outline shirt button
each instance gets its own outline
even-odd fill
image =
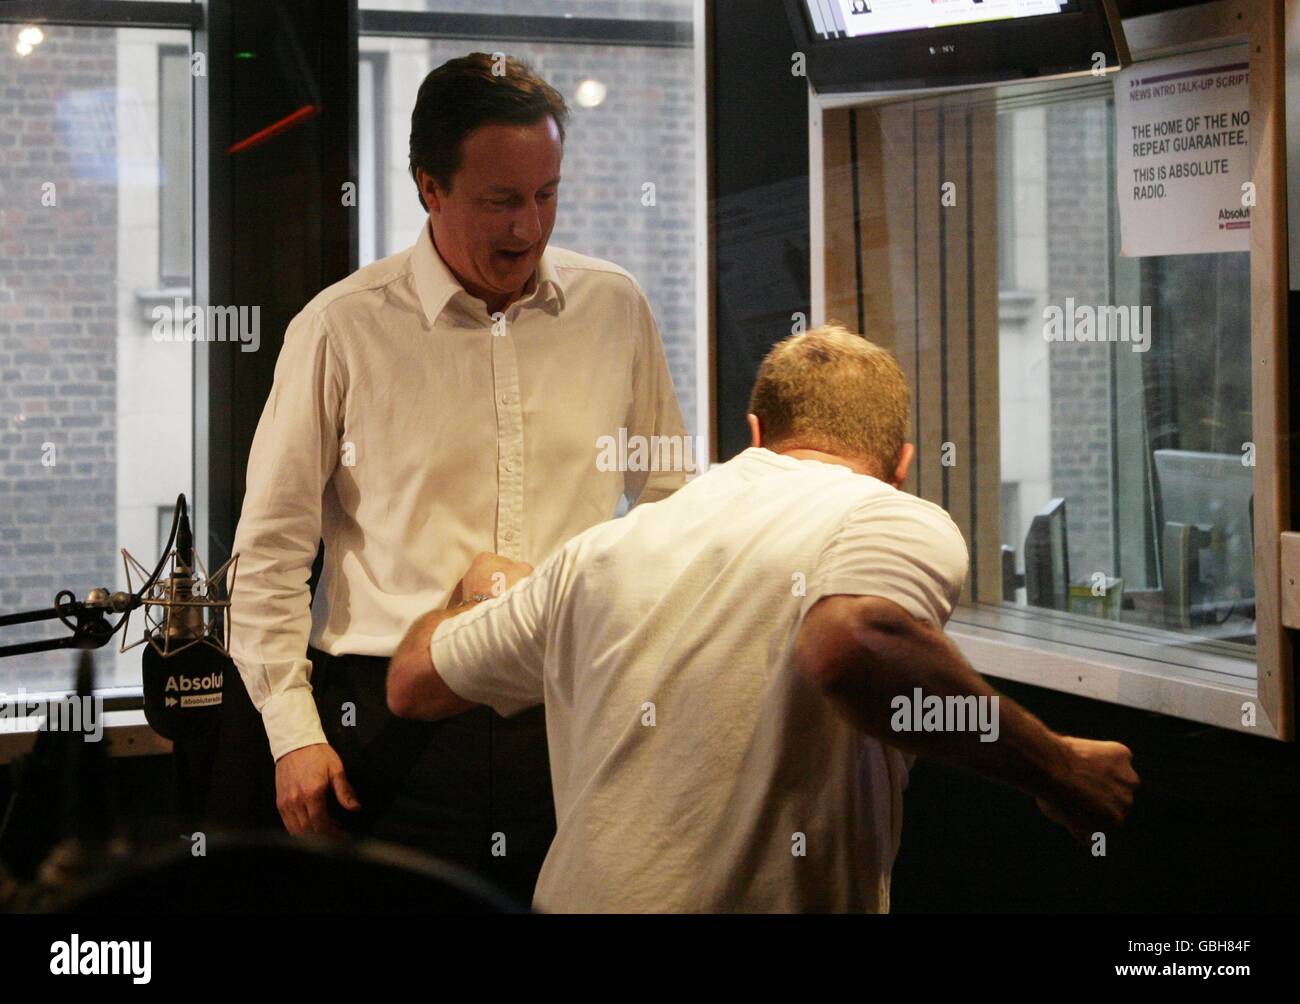
[[[503,538],[508,541],[513,541],[515,537],[515,534],[513,530],[506,530],[503,534]]]

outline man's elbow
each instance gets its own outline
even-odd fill
[[[798,652],[795,665],[800,674],[828,695],[832,695],[843,692],[862,677],[867,654],[862,648],[846,644],[832,648],[824,643]]]
[[[863,685],[864,678],[872,676],[872,667],[889,658],[901,635],[911,633],[917,626],[908,614],[891,602],[874,597],[836,595],[824,598],[816,604],[806,617],[796,644],[795,664],[798,671],[825,691],[832,694]]]

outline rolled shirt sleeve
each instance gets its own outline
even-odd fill
[[[823,597],[838,594],[876,596],[895,602],[914,617],[942,629],[958,602],[968,569],[968,549],[959,529],[942,508],[899,490],[867,499],[854,508],[823,551],[808,581],[801,612],[803,616]]]
[[[276,365],[273,386],[257,427],[249,458],[246,492],[234,546],[240,562],[230,612],[230,652],[255,707],[261,714],[273,757],[326,740],[312,696],[311,664],[306,655],[311,625],[309,578],[321,538],[322,492],[338,464],[346,374],[330,342],[325,320],[309,307],[291,321]]]
[[[642,436],[650,444],[657,443],[656,437],[676,437],[681,446],[680,455],[673,449],[670,454],[702,466],[706,458],[692,456],[693,441],[688,439],[676,392],[667,363],[660,332],[651,307],[641,287],[633,281],[635,300],[634,325],[638,341],[633,376],[633,397],[630,403],[627,423],[629,440],[634,436]],[[686,480],[686,470],[627,471],[625,479],[625,493],[630,505],[656,501],[667,497],[684,485]],[[659,452],[651,448],[650,457]]]
[[[490,706],[503,716],[510,716],[544,702],[544,669],[553,597],[566,552],[561,549],[531,574],[500,595],[438,625],[430,641],[430,654],[436,671],[451,690],[463,699]]]

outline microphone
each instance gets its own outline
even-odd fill
[[[142,658],[144,709],[147,722],[160,736],[173,740],[211,735],[219,723],[225,670],[231,666],[226,645],[227,621],[237,556],[233,557],[211,575],[207,575],[195,552],[185,496],[177,499],[175,547],[165,558],[171,561],[170,574],[154,584],[143,600],[146,623],[143,641],[148,643]],[[142,573],[144,569],[124,551],[124,557]],[[231,575],[229,591],[224,588],[227,574]],[[153,608],[160,610],[157,618],[150,613]]]

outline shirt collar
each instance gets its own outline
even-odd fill
[[[431,229],[427,217],[411,253],[416,289],[427,320],[432,327],[441,316],[457,293],[468,295],[459,281],[438,252],[433,242]],[[514,302],[521,305],[555,302],[557,310],[563,310],[565,303],[564,290],[560,283],[553,259],[552,249],[548,246],[544,252],[534,276],[537,281],[534,290]]]
[[[560,282],[553,258],[553,251],[549,244],[542,255],[537,272],[538,276],[538,287],[547,301],[554,300],[559,310],[563,310],[565,305],[565,295],[563,287]]]
[[[841,464],[837,464],[806,458],[796,458],[761,447],[755,447],[751,446],[738,455],[754,461],[793,470],[810,463],[825,467],[831,467],[852,474],[857,474],[851,469]]]

